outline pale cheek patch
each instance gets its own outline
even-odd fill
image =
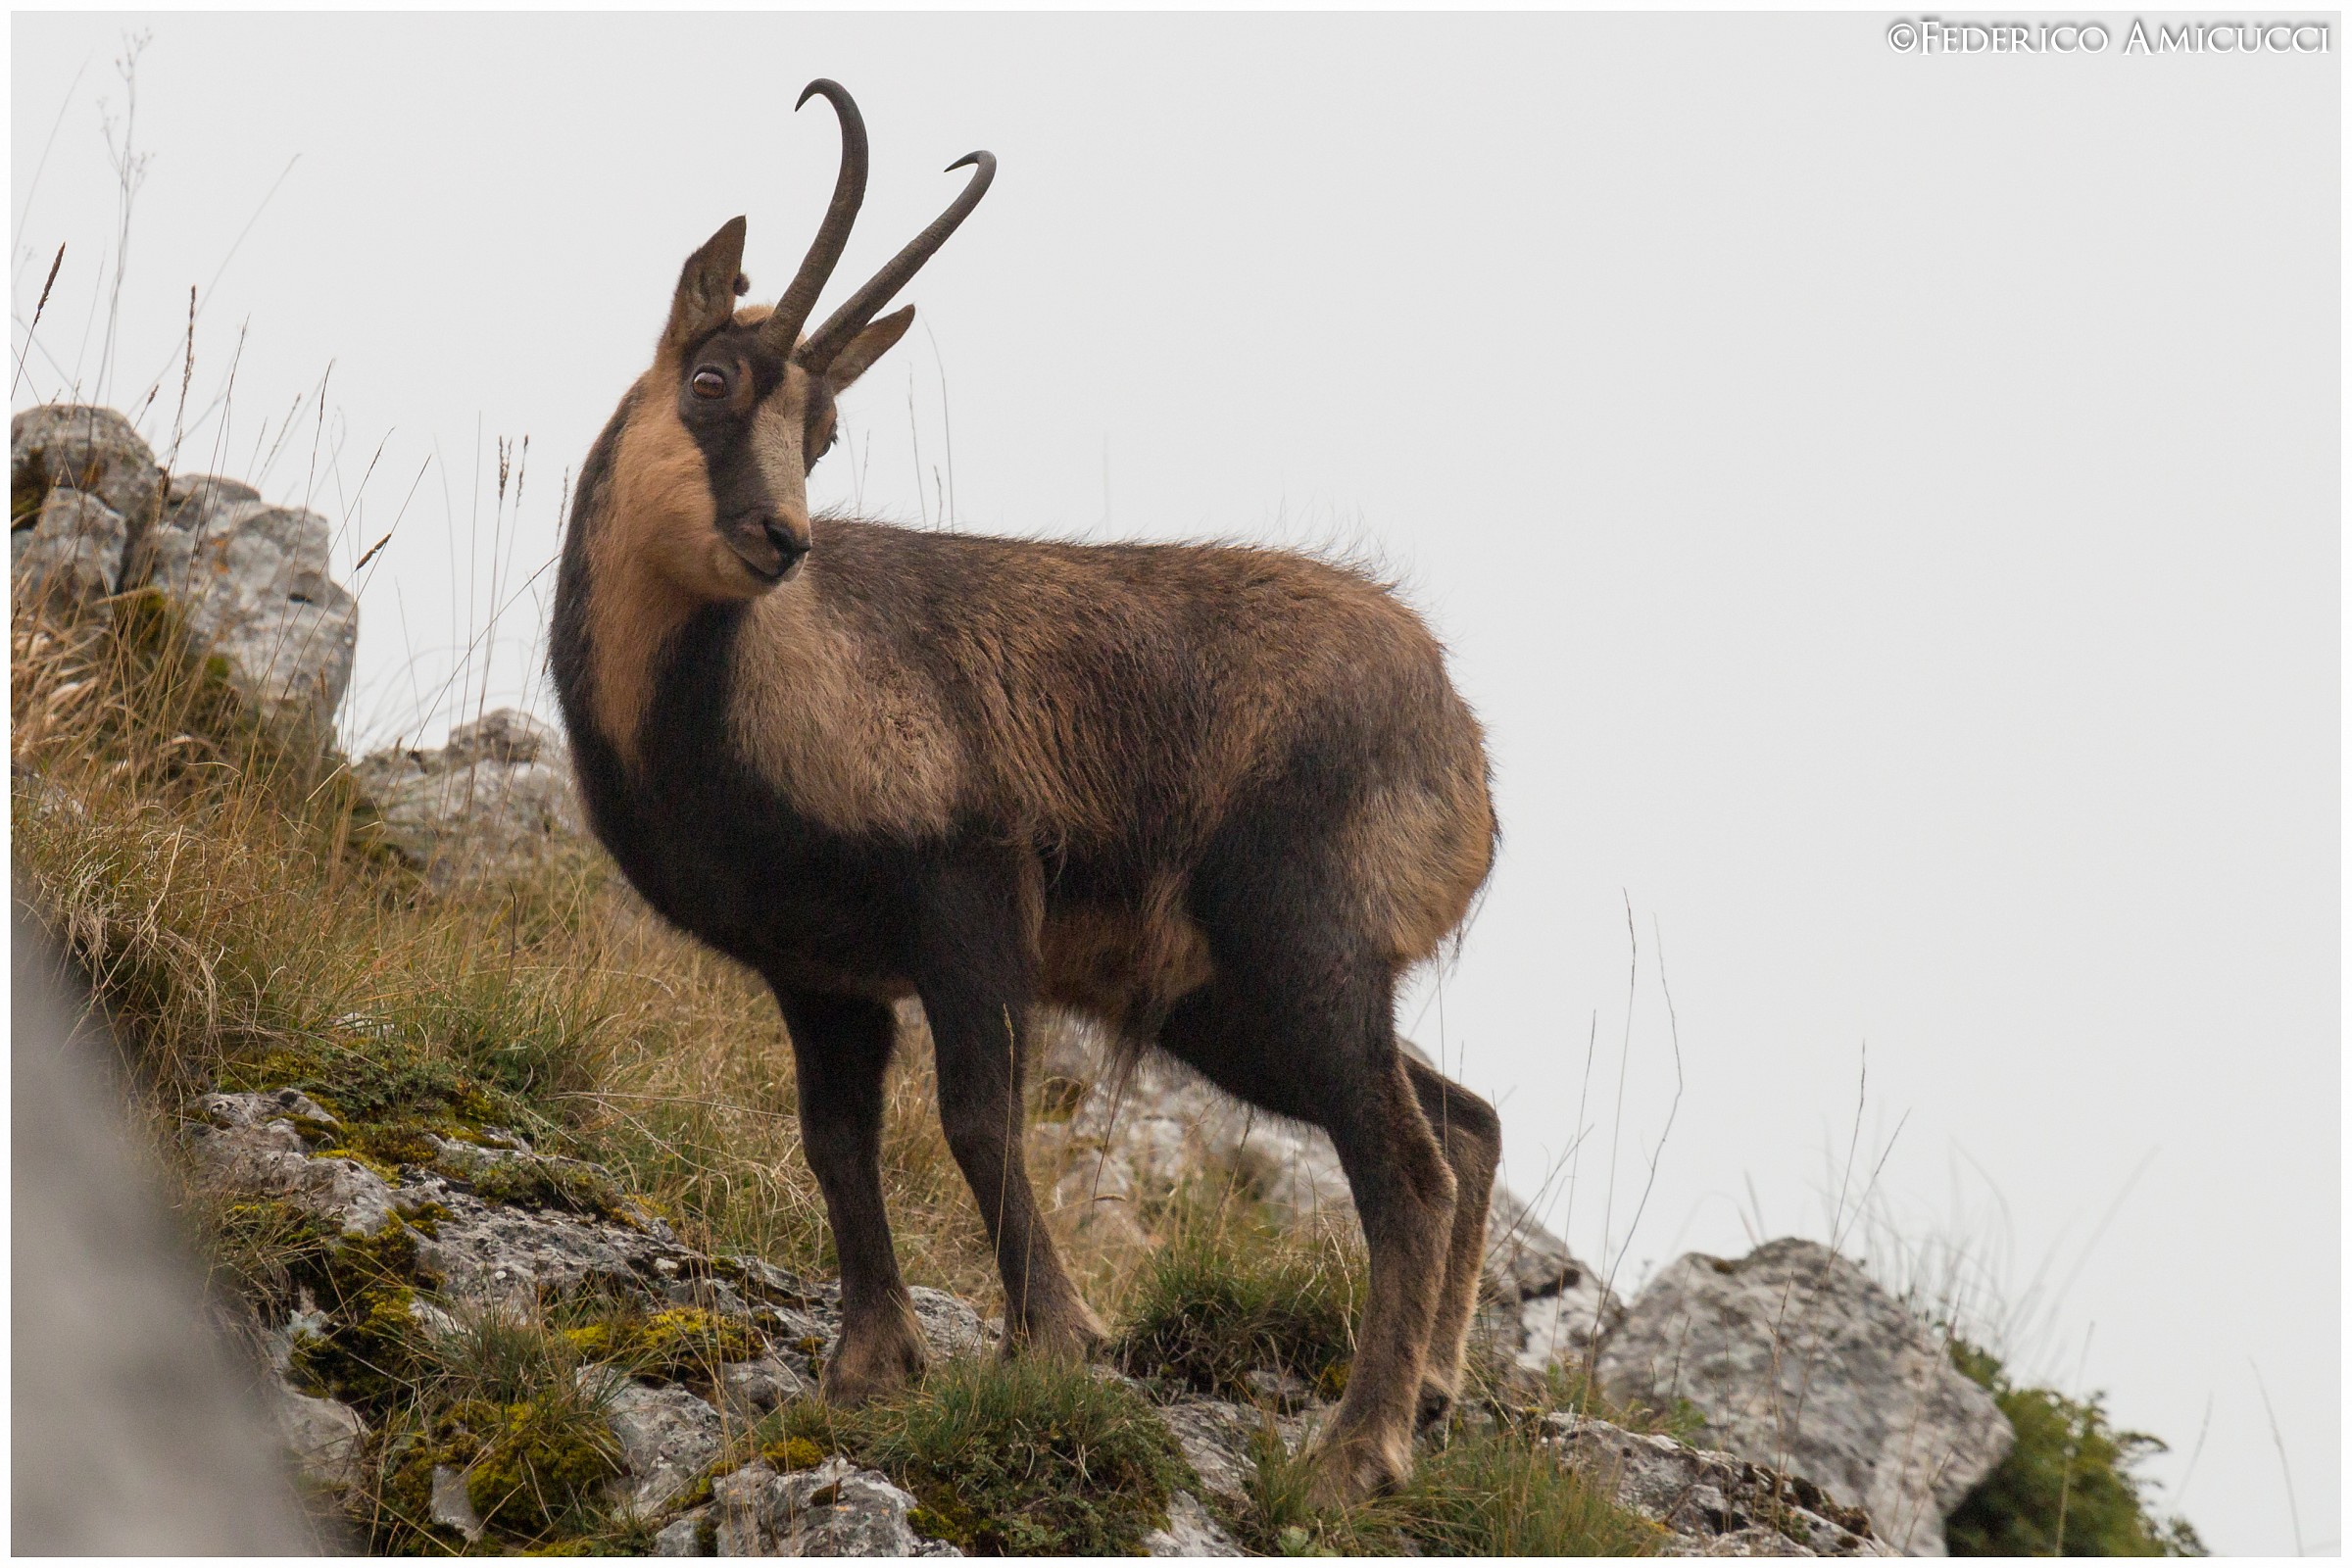
[[[768,495],[788,526],[799,525],[805,541],[807,508],[802,416],[799,401],[790,397],[790,383],[784,391],[772,397],[756,413],[750,437],[753,454]]]

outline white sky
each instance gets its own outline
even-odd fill
[[[747,213],[756,295],[783,286],[829,191],[838,142],[826,111],[789,112],[810,75],[847,82],[872,129],[873,182],[842,286],[861,278],[960,187],[942,166],[977,145],[1003,160],[996,190],[912,288],[920,329],[849,399],[850,443],[818,468],[818,497],[936,522],[953,450],[956,520],[965,528],[1066,536],[1246,537],[1376,551],[1437,626],[1493,739],[1505,849],[1459,966],[1405,1020],[1505,1112],[1513,1184],[1551,1187],[1551,1218],[1630,1284],[1681,1250],[1745,1251],[1751,1232],[1828,1234],[1869,1051],[1852,1190],[1878,1177],[1852,1250],[1968,1251],[2025,1371],[2107,1391],[2118,1422],[2165,1436],[2181,1505],[2219,1550],[2291,1550],[2296,1538],[2256,1371],[2275,1407],[2307,1546],[2338,1539],[2338,69],[2335,57],[2130,57],[2059,58],[1917,58],[1888,49],[1884,15],[1812,17],[1359,18],[14,18],[11,129],[16,345],[60,240],[67,258],[13,402],[101,386],[119,222],[100,104],[122,120],[122,33],[145,25],[134,138],[152,157],[135,199],[107,393],[170,445],[191,283],[202,307],[181,467],[239,473],[335,519],[342,563],[393,532],[363,586],[355,740],[432,739],[478,700],[532,700],[545,593],[518,597],[486,659],[464,644],[556,548],[560,484],[648,357],[680,261],[728,216]],[[1655,938],[1666,947],[1686,1086],[1639,1224],[1626,1238],[1675,1086]],[[519,507],[495,498],[495,443],[529,435]],[[1598,1041],[1571,1210],[1567,1186],[1591,1030]],[[1628,1022],[1627,902],[1642,942]]]

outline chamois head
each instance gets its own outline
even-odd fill
[[[805,477],[835,438],[835,399],[905,334],[914,318],[911,306],[875,318],[978,203],[995,175],[993,155],[974,151],[948,168],[977,170],[954,204],[806,337],[803,328],[844,247],[864,194],[868,155],[862,119],[846,90],[823,78],[808,84],[796,107],[820,94],[833,103],[842,124],[842,163],[829,209],[797,274],[774,307],[734,305],[748,285],[741,271],[746,220],[732,219],[685,262],[653,369],[642,380],[622,443],[633,531],[657,570],[694,598],[720,600],[752,599],[794,577],[813,546]]]

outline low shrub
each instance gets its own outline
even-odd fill
[[[2076,1555],[2202,1556],[2206,1550],[2187,1520],[2176,1516],[2162,1521],[2151,1515],[2141,1480],[2131,1472],[2138,1461],[2167,1447],[2151,1435],[2113,1429],[2098,1395],[2077,1400],[2045,1388],[2017,1388],[1996,1356],[1955,1338],[1949,1348],[1955,1366],[1990,1393],[2017,1434],[2009,1455],[1945,1520],[1950,1554],[2015,1556]]]

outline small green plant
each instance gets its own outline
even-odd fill
[[[2010,1381],[1999,1359],[1978,1347],[1955,1338],[1949,1348],[1956,1367],[1990,1392],[2017,1434],[2015,1446],[1999,1467],[1968,1495],[1944,1525],[1952,1555],[2040,1556],[2057,1555],[2202,1556],[2206,1550],[2186,1519],[2152,1517],[2134,1464],[2167,1446],[2155,1437],[2112,1428],[2099,1396],[2078,1400],[2045,1388],[2019,1388]]]
[[[1252,1371],[1294,1375],[1326,1398],[1342,1394],[1366,1280],[1360,1254],[1336,1243],[1305,1241],[1230,1207],[1179,1216],[1169,1241],[1143,1265],[1130,1290],[1126,1329],[1115,1348],[1119,1363],[1130,1375],[1187,1386],[1203,1393],[1245,1401],[1259,1397],[1248,1380]]]

